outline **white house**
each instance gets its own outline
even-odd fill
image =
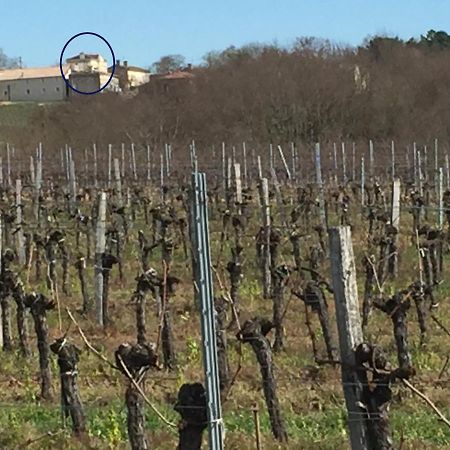
[[[102,73],[106,74],[108,71],[107,62],[101,55],[97,54],[86,54],[82,52],[80,54],[70,58],[66,59],[66,63],[70,66],[72,73],[76,72],[87,73]]]

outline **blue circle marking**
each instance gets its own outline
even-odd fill
[[[111,81],[114,75],[115,71],[115,55],[113,49],[109,43],[104,37],[97,33],[93,32],[86,31],[77,34],[71,37],[64,46],[61,52],[60,59],[60,67],[61,75],[67,86],[73,91],[83,95],[91,95],[99,93],[107,87]],[[73,40],[82,35],[90,35],[95,36],[101,39],[108,47],[112,55],[113,61],[112,69],[111,74],[107,82],[97,90],[90,92],[84,92],[79,90],[72,86],[68,79],[65,78],[63,67],[63,56],[65,51],[67,47]]]

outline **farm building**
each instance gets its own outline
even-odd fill
[[[67,98],[68,92],[68,88],[63,80],[59,66],[50,66],[52,67],[34,68],[23,68],[4,70],[0,70],[0,101],[9,102],[31,101],[32,102],[44,102],[61,101]],[[62,66],[66,76],[70,73],[70,69],[68,65]]]
[[[135,88],[150,81],[150,72],[147,70],[139,67],[133,66],[128,65],[128,61],[124,61],[122,65],[120,60],[117,60],[115,67],[115,76],[118,76],[120,88],[124,91]],[[107,69],[110,74],[113,68],[112,66]]]

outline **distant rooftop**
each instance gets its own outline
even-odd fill
[[[150,71],[146,69],[136,66],[132,66],[128,65],[127,61],[125,61],[122,63],[121,64],[121,60],[116,60],[116,69],[119,68],[123,69],[126,68],[131,71],[138,72],[146,73],[150,73]],[[114,66],[110,66],[109,68],[108,66],[108,72],[111,72],[113,67]]]
[[[81,53],[77,55],[66,59],[66,62],[70,62],[77,61],[81,59],[98,59],[100,58],[105,59],[99,54],[88,54],[81,52]]]
[[[52,66],[36,68],[24,68],[10,69],[0,70],[0,81],[4,81],[22,79],[48,78],[51,77],[60,77],[61,73],[59,65],[57,66]],[[70,68],[68,64],[63,65],[63,70],[65,76]]]
[[[171,72],[164,74],[156,75],[155,77],[159,79],[171,80],[172,79],[190,79],[195,77],[195,75],[191,72],[187,70],[179,70]]]

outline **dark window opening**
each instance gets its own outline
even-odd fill
[[[58,87],[56,87],[56,91],[59,92],[60,90],[60,88]]]
[[[30,92],[30,89],[27,89],[27,93],[29,96]]]

